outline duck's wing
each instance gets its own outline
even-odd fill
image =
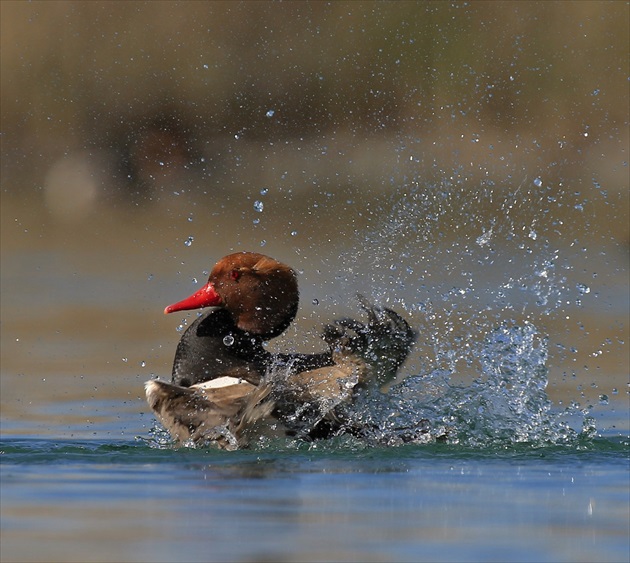
[[[323,424],[328,429],[322,435],[330,435],[339,426],[335,410],[340,404],[351,400],[358,384],[366,378],[366,373],[369,367],[362,359],[346,350],[333,353],[334,364],[316,369],[290,374],[283,380],[274,382],[272,393],[276,407],[276,412],[293,434],[320,437],[317,430]]]
[[[341,402],[348,400],[351,396],[354,388],[365,377],[368,367],[361,358],[346,351],[333,353],[334,365],[319,368],[290,375],[285,382],[286,390],[294,396],[300,402],[316,402],[323,406],[322,410],[327,410],[328,405],[332,408]]]
[[[379,386],[385,385],[394,379],[398,370],[406,359],[418,335],[403,317],[391,309],[377,306],[372,303],[362,296],[358,295],[359,305],[367,313],[368,319],[367,323],[348,318],[340,319],[324,327],[323,338],[332,347],[340,346],[348,349],[362,357],[370,367],[369,376]]]

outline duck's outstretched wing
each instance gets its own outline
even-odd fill
[[[367,323],[348,318],[340,319],[324,327],[323,338],[331,347],[340,346],[349,349],[363,358],[371,368],[370,375],[374,382],[380,386],[393,380],[397,371],[406,359],[417,337],[416,333],[404,318],[391,309],[377,306],[368,301],[364,296],[358,295],[358,300],[361,307],[367,314],[368,318]]]

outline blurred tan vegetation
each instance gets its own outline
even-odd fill
[[[467,176],[511,178],[514,172],[555,174],[555,179],[583,178],[588,186],[593,178],[613,194],[621,212],[620,225],[627,223],[629,5],[625,2],[528,2],[144,2],[2,1],[1,92],[3,195],[28,192],[31,185],[41,185],[55,162],[76,152],[104,148],[114,155],[109,165],[121,181],[150,182],[171,169],[196,169],[198,185],[222,170],[220,182],[246,183],[256,177],[276,183],[281,169],[301,171],[305,186],[373,181],[384,186],[396,165],[401,175],[429,170],[447,175],[463,167]],[[241,158],[255,164],[239,172]]]

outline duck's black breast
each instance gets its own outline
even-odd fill
[[[172,372],[172,383],[183,386],[188,386],[224,376],[240,377],[257,386],[269,362],[269,354],[263,347],[261,338],[242,331],[235,326],[227,310],[220,308],[210,310],[193,322],[183,335],[177,347]]]

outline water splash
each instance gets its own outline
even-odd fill
[[[400,188],[379,220],[368,233],[361,233],[356,246],[341,258],[352,274],[343,290],[357,288],[378,302],[396,303],[413,316],[414,328],[420,332],[417,366],[387,395],[365,395],[346,413],[348,424],[363,428],[360,437],[379,444],[424,443],[438,440],[471,445],[526,443],[562,443],[593,434],[594,428],[587,411],[575,403],[560,413],[547,394],[547,341],[535,331],[539,320],[566,316],[566,306],[573,295],[581,298],[589,293],[587,284],[571,281],[568,273],[575,269],[570,257],[558,247],[558,234],[566,238],[581,218],[563,223],[553,212],[562,208],[563,217],[571,213],[570,196],[552,186],[536,177],[534,181],[523,180],[516,188],[496,186],[490,181],[474,186],[443,178],[432,184],[412,179]],[[458,384],[463,374],[471,384]]]
[[[169,432],[158,423],[151,427],[147,436],[137,436],[135,440],[151,448],[158,449],[171,449],[177,445],[175,440],[170,436]]]
[[[344,410],[343,417],[346,425],[368,443],[391,446],[409,443],[424,444],[438,441],[474,447],[500,446],[505,447],[518,443],[528,443],[534,445],[571,443],[582,437],[590,437],[592,429],[577,431],[570,426],[568,419],[576,414],[584,414],[574,406],[562,412],[556,411],[545,391],[547,384],[547,343],[545,338],[541,338],[533,325],[511,326],[504,324],[493,330],[475,351],[480,367],[480,375],[469,385],[459,385],[453,382],[453,371],[437,369],[425,375],[409,376],[387,394],[369,391]]]
[[[540,336],[533,324],[511,325],[506,322],[490,332],[474,351],[479,367],[479,374],[468,386],[454,382],[455,374],[452,370],[436,369],[426,374],[410,375],[387,392],[371,387],[362,389],[351,401],[334,406],[335,417],[342,423],[335,437],[311,446],[337,449],[430,444],[438,442],[472,448],[507,448],[526,443],[530,447],[574,445],[597,437],[593,421],[576,403],[561,411],[556,408],[547,395],[547,339]],[[262,436],[249,444],[254,449],[300,448],[309,441],[290,438],[282,440]],[[166,431],[156,425],[144,443],[153,448],[171,448],[175,443]],[[315,426],[322,418],[317,414],[331,410],[327,407],[304,404],[305,411],[312,407],[311,417],[296,411],[301,421]],[[277,367],[274,377],[282,381],[290,366]],[[582,421],[582,429],[576,429],[570,424],[577,419]],[[194,444],[182,444],[187,447],[199,447]],[[226,429],[224,437],[231,436]],[[300,434],[306,436],[308,428]]]
[[[547,357],[547,339],[540,335],[532,323],[517,325],[506,322],[494,328],[471,350],[477,364],[473,369],[479,374],[467,385],[456,383],[454,369],[436,369],[426,374],[410,375],[386,392],[369,385],[351,398],[356,381],[349,386],[347,396],[336,399],[334,405],[305,405],[295,416],[306,426],[300,434],[303,438],[321,421],[323,415],[334,409],[335,417],[341,424],[334,438],[325,441],[337,448],[382,446],[393,447],[408,444],[429,444],[438,442],[475,448],[507,448],[519,444],[527,444],[533,447],[571,445],[596,437],[596,430],[586,411],[574,404],[561,411],[554,407],[546,392],[548,381]],[[305,440],[288,438],[283,441],[263,436],[249,444],[254,449],[275,449],[285,447],[301,447]],[[155,448],[170,448],[175,444],[167,432],[156,425],[144,443]],[[282,363],[270,376],[270,380],[284,381],[291,367]],[[582,421],[582,429],[576,429],[570,424],[577,418]],[[225,427],[221,435],[227,440],[231,435]],[[185,447],[197,447],[191,443]]]

